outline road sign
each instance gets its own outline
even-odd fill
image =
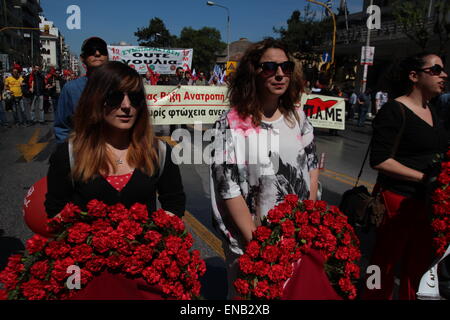
[[[368,65],[373,65],[375,47],[371,46],[368,47],[364,46],[362,47],[361,60],[361,64],[363,65],[367,64]]]
[[[322,56],[322,61],[326,63],[331,62],[331,56],[328,52],[324,52]]]
[[[229,75],[231,73],[236,72],[237,66],[237,61],[227,61],[226,71],[226,75]]]

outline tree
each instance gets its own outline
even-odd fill
[[[436,18],[434,28],[434,33],[438,34],[440,46],[439,50],[441,54],[446,53],[446,45],[450,38],[450,3],[445,0],[441,0],[436,3]]]
[[[289,46],[290,50],[294,52],[298,51],[303,52],[313,52],[313,46],[320,45],[323,39],[323,35],[328,31],[332,31],[331,18],[326,18],[322,21],[318,21],[316,18],[316,13],[311,10],[310,4],[308,4],[304,7],[303,14],[298,10],[293,11],[292,15],[287,21],[287,28],[282,27],[278,29],[274,27],[273,30],[280,35],[280,39],[284,41]]]
[[[193,57],[193,68],[206,72],[210,71],[214,65],[216,60],[216,53],[225,50],[226,44],[222,42],[220,33],[216,28],[204,27],[202,29],[196,30],[191,27],[184,27],[181,32],[176,46],[183,48],[193,48],[194,52]]]
[[[429,0],[397,0],[393,5],[393,14],[397,22],[402,26],[407,37],[419,46],[423,50],[425,50],[429,41],[433,34],[433,30],[430,28],[428,16],[428,12]]]
[[[176,36],[171,35],[164,23],[159,17],[155,17],[150,20],[148,27],[138,28],[138,31],[134,33],[138,39],[139,45],[143,46],[156,47],[174,47],[177,40]]]

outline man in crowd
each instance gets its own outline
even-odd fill
[[[87,39],[83,42],[80,55],[82,62],[86,65],[87,71],[87,75],[69,82],[64,86],[60,95],[55,118],[54,129],[57,143],[62,143],[67,139],[72,127],[72,117],[80,97],[86,85],[88,78],[95,68],[99,67],[108,61],[108,55],[107,44],[103,39],[96,37],[92,37]]]
[[[20,75],[18,69],[14,68],[12,71],[12,76],[6,78],[5,83],[5,89],[12,94],[13,104],[13,112],[15,124],[18,126],[25,126],[26,119],[24,106],[22,89],[23,79]]]
[[[184,75],[184,71],[182,67],[177,67],[175,76],[171,78],[170,85],[176,85],[178,86],[183,85],[187,85],[188,83],[188,82]]]
[[[46,89],[47,89],[49,97],[54,114],[56,115],[56,110],[58,103],[60,94],[65,82],[61,76],[60,72],[53,67],[52,67],[49,72],[45,78]]]
[[[381,90],[377,92],[375,98],[375,105],[376,109],[375,112],[378,113],[378,112],[381,108],[388,100],[388,93]]]
[[[4,85],[3,74],[0,73],[0,126],[5,127],[9,127],[8,119],[7,119],[4,101],[3,100],[3,96],[2,94],[4,90]]]
[[[371,106],[371,100],[370,89],[368,89],[364,92],[360,93],[357,100],[358,106],[359,117],[357,126],[360,127],[364,127],[364,125],[366,118]]]
[[[44,112],[44,98],[45,82],[44,77],[40,69],[40,66],[36,65],[34,68],[29,80],[29,91],[33,94],[33,98],[31,103],[30,114],[31,119],[30,119],[32,123],[36,123],[36,112],[38,112],[38,121],[41,125],[45,123]]]
[[[207,84],[207,82],[204,72],[200,72],[198,78],[195,82],[195,85],[204,86],[208,85]]]
[[[353,88],[349,99],[349,108],[347,116],[347,120],[353,120],[354,116],[355,109],[357,105],[357,99],[358,97]]]

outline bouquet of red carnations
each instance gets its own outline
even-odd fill
[[[245,252],[239,259],[239,267],[242,275],[235,281],[234,285],[241,298],[248,299],[280,299],[283,294],[283,289],[286,282],[293,274],[295,262],[311,249],[319,250],[325,261],[324,269],[332,286],[339,295],[347,299],[353,299],[357,296],[355,284],[360,275],[360,269],[357,263],[361,256],[359,249],[359,241],[354,232],[353,228],[348,224],[346,216],[335,206],[329,206],[323,201],[299,201],[297,195],[287,195],[284,201],[269,211],[267,216],[253,234],[253,239],[246,248]]]
[[[6,269],[0,272],[0,281],[5,287],[1,296],[6,299],[19,300],[68,299],[74,296],[78,290],[70,290],[67,279],[72,275],[68,270],[74,266],[80,270],[82,289],[96,276],[104,271],[123,274],[130,278],[143,277],[149,285],[158,285],[166,298],[189,299],[200,297],[200,284],[199,279],[206,271],[205,263],[201,258],[198,250],[189,251],[193,243],[193,238],[186,230],[183,222],[179,217],[170,215],[161,209],[149,215],[146,206],[138,203],[128,209],[121,204],[110,206],[94,199],[87,204],[87,213],[72,204],[67,204],[60,214],[49,220],[49,228],[55,238],[49,239],[36,235],[27,241],[24,255],[15,255],[10,257]]]
[[[432,196],[433,209],[432,226],[434,233],[433,243],[436,250],[437,257],[441,257],[445,252],[450,242],[450,149],[447,153],[446,160],[441,163],[441,172],[437,179],[438,185]]]

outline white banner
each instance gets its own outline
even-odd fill
[[[147,67],[160,74],[175,74],[176,68],[181,67],[185,70],[191,69],[193,53],[193,49],[177,49],[157,48],[134,46],[108,46],[109,57],[111,61],[121,61],[136,69],[139,73],[144,74],[148,71]]]
[[[200,122],[204,124],[212,124],[217,121],[222,113],[229,109],[229,102],[227,99],[227,92],[228,88],[225,86],[183,86],[179,87],[173,86],[152,86],[146,85],[145,87],[148,106],[152,116],[152,124],[157,125],[192,124],[196,122]],[[303,95],[301,102],[304,111],[314,127],[345,130],[345,101],[343,98],[319,95]]]

